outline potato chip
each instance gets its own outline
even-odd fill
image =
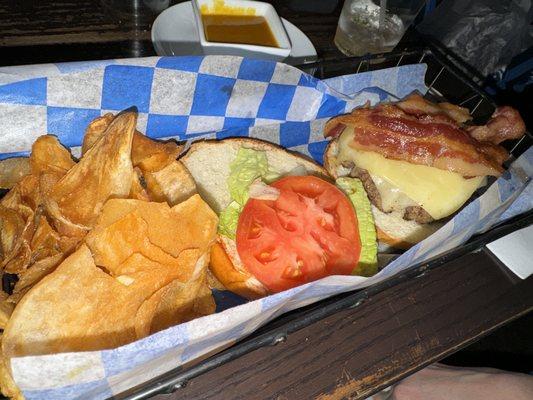
[[[62,253],[60,238],[42,214],[43,209],[41,205],[51,189],[66,173],[75,164],[68,150],[60,144],[56,137],[47,135],[38,138],[32,147],[32,153],[28,161],[31,172],[16,184],[7,196],[2,199],[0,209],[0,230],[1,254],[0,265],[5,272],[18,275],[19,281],[15,286],[14,294],[9,297],[9,302],[16,303],[31,286],[56,267],[63,257],[57,254]],[[13,215],[17,215],[18,234],[11,237],[11,248],[8,253],[6,247],[7,236],[12,234]],[[32,265],[36,265],[36,269],[32,269]],[[23,276],[27,277],[19,282]]]
[[[22,230],[20,230],[20,220],[17,220],[17,231],[12,240],[11,247],[7,253],[3,254],[2,261],[0,265],[5,272],[15,274],[19,273],[28,267],[31,260],[31,253],[30,242],[33,234],[34,226],[33,218],[29,217],[24,223]],[[3,214],[0,216],[2,225],[8,221],[13,215],[13,210],[3,208],[0,212]],[[6,226],[15,221],[12,219]],[[7,228],[8,232],[11,231],[11,228]],[[2,230],[2,236],[4,235],[3,228]],[[10,217],[6,216],[10,213]]]
[[[46,276],[21,299],[6,326],[2,340],[2,349],[4,357],[45,354],[69,351],[85,351],[116,347],[136,339],[133,323],[133,317],[146,296],[138,290],[123,285],[114,278],[95,266],[89,249],[83,244],[80,249],[67,258],[54,272]]]
[[[0,202],[4,206],[16,210],[20,209],[21,204],[27,207],[32,211],[39,205],[41,200],[39,188],[39,177],[35,175],[31,174],[26,176],[11,189],[10,191]],[[23,214],[30,215],[30,211],[27,211]]]
[[[10,357],[113,348],[128,343],[165,328],[215,311],[215,305],[207,280],[210,249],[217,232],[218,218],[196,192],[196,185],[187,169],[176,159],[183,147],[172,141],[155,141],[136,131],[136,113],[126,112],[118,115],[107,114],[91,122],[87,128],[82,147],[82,157],[78,164],[54,136],[42,136],[35,142],[29,159],[15,162],[4,180],[11,190],[0,202],[0,267],[18,276],[11,295],[0,293],[0,328],[4,328],[0,364],[0,385],[4,393],[14,396],[22,396],[11,379],[9,369]]]
[[[156,276],[157,280],[166,284],[174,279],[188,280],[191,274],[192,267],[183,268],[184,265],[188,263],[192,265],[199,256],[199,251],[196,249],[188,249],[180,255],[180,259],[166,259],[170,261],[168,265],[150,259],[141,253],[135,252],[128,257],[119,265],[112,267],[101,266],[112,275],[117,277],[121,276],[128,280],[135,281],[139,276],[148,275],[147,279],[151,279],[150,275]]]
[[[0,199],[0,206],[10,209],[20,214],[21,217],[30,217],[33,213],[33,209],[24,203],[22,199],[21,187],[20,183],[16,184],[4,197]],[[31,176],[31,175],[22,179],[24,180]]]
[[[146,190],[144,176],[139,168],[135,167],[133,170],[132,180],[132,184],[128,198],[146,201],[150,201],[151,198]]]
[[[25,270],[30,264],[31,260],[31,250],[26,240],[21,240],[16,252],[13,256],[3,261],[3,268],[4,272],[12,274],[18,274]]]
[[[3,395],[13,400],[24,400],[24,397],[16,385],[10,373],[9,361],[0,356],[0,387]]]
[[[71,153],[64,147],[63,147],[55,136],[47,135],[38,138],[32,147],[32,152],[30,156],[31,178],[21,183],[21,187],[24,202],[34,210],[43,203],[51,191],[54,185],[76,164],[72,158]]]
[[[195,195],[185,202],[173,207],[166,204],[123,199],[112,199],[106,203],[95,227],[86,238],[87,242],[26,293],[17,306],[6,327],[2,347],[4,356],[8,357],[37,354],[104,349],[128,343],[164,327],[214,311],[214,304],[206,280],[209,247],[216,235],[217,217],[199,196]]]
[[[33,220],[33,232],[28,232],[28,237],[24,239],[29,243],[30,255],[29,263],[27,267],[18,271],[18,280],[14,287],[12,296],[10,296],[9,301],[16,303],[32,286],[49,273],[53,271],[65,257],[73,251],[80,240],[76,238],[61,237],[52,227],[43,213],[43,207],[39,206],[36,210]],[[10,269],[6,266],[6,271]]]
[[[186,199],[196,192],[196,185],[191,175],[181,163],[176,160],[183,147],[174,141],[160,141],[154,140],[136,131],[133,137],[131,158],[134,169],[134,175],[129,198],[150,201],[166,201],[172,206]],[[105,130],[114,118],[112,114],[107,114],[102,117],[98,118],[91,122],[86,131],[82,149],[83,155],[104,134]]]
[[[155,310],[150,326],[150,333],[154,333],[172,326],[181,323],[203,316],[215,313],[216,305],[211,292],[207,284],[206,276],[207,272],[208,257],[206,253],[198,262],[195,268],[195,272],[192,279],[186,283],[182,283],[177,279],[159,291],[161,297]]]
[[[104,134],[106,130],[111,123],[115,117],[112,113],[106,113],[106,114],[93,120],[88,126],[85,131],[82,146],[82,155],[84,155]]]
[[[11,294],[7,299],[6,302],[10,303],[16,306],[16,305],[31,288],[32,287],[28,287],[26,288],[25,288],[16,293]]]
[[[155,172],[145,172],[144,177],[149,195],[155,201],[165,201],[171,205],[177,204],[187,199],[197,192],[196,186],[195,182],[190,173],[180,161],[173,161],[165,167]]]
[[[59,245],[60,237],[58,233],[51,227],[44,215],[40,215],[37,220],[36,228],[31,239],[30,245],[32,252],[32,261],[37,261],[47,257],[52,256],[60,252],[61,252]]]
[[[96,263],[112,270],[120,265],[130,254],[138,252],[155,261],[163,263],[173,263],[172,259],[178,257],[183,250],[191,248],[198,248],[203,253],[211,244],[217,228],[218,219],[214,213],[199,195],[194,195],[190,199],[171,208],[165,203],[151,203],[135,200],[112,199],[107,202],[98,220],[97,226],[92,230],[86,238],[86,242],[95,256]],[[132,231],[140,232],[136,235],[131,235]]]
[[[138,166],[144,172],[155,172],[160,170],[165,167],[176,159],[184,146],[179,145],[174,141],[159,141],[153,140],[139,132],[136,132],[134,136],[132,148],[132,162],[134,166]]]
[[[15,157],[0,161],[0,188],[9,189],[19,182],[22,178],[30,173],[30,165],[28,157]]]
[[[130,191],[133,171],[130,157],[131,149],[131,144],[136,122],[136,113],[123,113],[116,117],[108,127],[104,135],[82,158],[79,163],[72,167],[63,178],[56,183],[45,201],[47,212],[52,217],[55,227],[59,233],[69,236],[82,236],[93,226],[103,205],[108,198],[115,197],[127,197]]]
[[[136,332],[140,337],[148,335],[180,323],[188,321],[198,317],[214,313],[216,306],[210,290],[206,282],[207,266],[208,258],[206,253],[196,263],[193,274],[189,281],[185,282],[179,280],[175,280],[160,289],[144,302],[136,315]]]
[[[6,207],[0,206],[0,257],[4,259],[14,252],[18,240],[22,235],[26,223],[24,219],[15,211]]]
[[[156,263],[161,263],[172,264],[176,259],[171,256],[158,247],[151,243],[148,237],[148,223],[135,211],[127,214],[112,224],[102,229],[99,223],[89,234],[86,238],[86,243],[91,249],[94,255],[96,264],[104,267],[112,273],[116,275],[120,274],[119,268],[131,255],[137,253]],[[155,204],[163,206],[163,203],[153,203]],[[155,212],[160,212],[155,207]],[[131,234],[135,231],[135,235]]]
[[[118,281],[125,286],[136,288],[145,292],[145,301],[162,288],[176,280],[185,284],[192,279],[195,266],[198,259],[203,255],[196,249],[188,249],[183,251],[173,265],[158,263],[154,262],[139,254],[132,255],[127,261],[127,265],[121,266],[122,274],[117,274],[104,267],[100,267],[106,271]],[[129,270],[126,274],[125,270]]]
[[[166,141],[156,141],[135,130],[132,146],[132,162],[134,167],[140,167],[143,171],[157,171],[163,168],[171,162],[175,160],[180,153],[183,147],[172,140]],[[82,148],[82,154],[85,154],[102,136],[115,117],[110,113],[104,114],[104,116],[97,118],[90,123],[85,132]]]
[[[9,300],[14,303],[18,302],[21,293],[23,294],[36,283],[54,270],[60,264],[64,257],[64,253],[56,253],[56,254],[45,257],[33,263],[30,267],[19,274],[19,279],[16,283],[13,289],[13,294]]]
[[[62,176],[71,168],[75,165],[75,163],[69,150],[61,145],[57,137],[50,135],[46,135],[38,137],[32,147],[32,151],[29,160],[32,174],[37,175],[44,173],[53,173]]]
[[[14,308],[13,304],[6,301],[8,297],[8,294],[2,291],[0,291],[0,329],[4,329],[12,313]]]

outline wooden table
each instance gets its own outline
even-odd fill
[[[464,254],[442,265],[427,269],[424,265],[394,280],[345,297],[342,308],[332,300],[309,307],[302,313],[284,316],[245,341],[239,354],[227,351],[215,356],[202,366],[182,370],[179,376],[168,380],[176,390],[172,398],[203,399],[319,399],[362,398],[433,362],[443,358],[512,320],[529,312],[533,307],[533,276],[524,281],[515,278],[482,246],[477,251]],[[150,40],[150,21],[120,20],[96,0],[4,1],[0,2],[0,66],[50,62],[146,56],[155,55]],[[319,57],[329,59],[341,56],[332,41],[336,27],[340,6],[331,14],[312,14],[292,11],[283,1],[273,1],[280,14],[303,30],[315,44]],[[533,219],[531,215],[522,225],[532,224]]]
[[[0,65],[13,65],[43,63],[48,62],[150,56],[155,55],[150,38],[151,21],[156,17],[150,16],[136,19],[125,14],[119,15],[102,6],[100,0],[58,0],[54,1],[0,0],[0,44],[1,50]],[[272,1],[281,16],[291,21],[310,37],[316,48],[320,57],[333,58],[341,55],[332,42],[336,27],[341,3],[332,14],[312,14],[292,11],[287,5],[288,1]]]
[[[287,335],[287,340],[273,347],[263,347],[197,377],[174,393],[174,399],[322,399],[362,399],[431,363],[435,362],[477,340],[500,326],[529,311],[533,304],[533,279],[517,282],[510,279],[487,251],[475,254],[470,253],[439,268],[406,280],[386,290],[366,296],[361,292],[363,303],[354,302],[353,307],[338,312],[294,333]]]

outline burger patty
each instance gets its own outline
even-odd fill
[[[383,212],[387,212],[383,208],[381,196],[379,191],[367,170],[355,166],[353,162],[344,162],[342,165],[346,168],[350,168],[351,170],[349,176],[351,177],[360,179],[371,203]],[[433,222],[434,220],[429,213],[420,206],[406,206],[403,216],[403,219],[407,220],[414,221],[420,224],[425,224]]]
[[[380,193],[367,170],[355,166],[353,162],[345,162],[343,166],[351,169],[349,176],[361,180],[361,181],[369,199],[372,204],[382,211],[383,209],[381,197]]]
[[[433,222],[434,220],[428,212],[420,206],[407,206],[403,215],[403,219],[407,220],[411,220],[415,221],[420,224],[425,224]]]

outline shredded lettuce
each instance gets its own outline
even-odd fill
[[[370,276],[374,275],[377,271],[377,238],[374,220],[371,209],[371,205],[361,181],[355,178],[344,177],[336,180],[336,185],[348,196],[352,203],[356,212],[361,242],[361,252],[359,262],[352,273],[353,275]]]
[[[242,210],[243,206],[239,205],[236,201],[232,201],[228,206],[228,207],[221,212],[219,218],[219,225],[218,230],[219,234],[223,235],[231,239],[235,240],[235,237],[238,223],[238,219]]]
[[[230,165],[230,174],[227,180],[229,191],[231,198],[241,206],[244,206],[248,199],[248,189],[249,187],[255,179],[265,176],[268,172],[268,161],[265,152],[241,147],[238,151],[236,158]]]
[[[232,201],[225,210],[222,211],[219,218],[219,234],[223,235],[234,240],[240,214],[249,197],[249,187],[258,177],[267,183],[269,183],[277,179],[280,175],[274,171],[270,170],[265,152],[242,147],[238,151],[235,159],[230,165],[230,174],[227,180],[227,184]]]

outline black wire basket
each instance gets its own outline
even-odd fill
[[[285,314],[261,328],[253,334],[227,349],[193,365],[181,366],[150,381],[115,396],[116,399],[145,399],[156,395],[173,393],[186,385],[188,381],[229,361],[262,347],[274,345],[285,340],[292,333],[339,311],[359,304],[374,294],[425,273],[429,269],[438,268],[450,261],[469,253],[483,248],[486,244],[514,231],[533,224],[533,210],[474,237],[467,244],[425,262],[416,265],[380,283],[358,291],[342,294]],[[434,101],[446,101],[468,108],[471,112],[475,123],[485,123],[497,107],[495,101],[478,85],[479,79],[450,55],[436,48],[432,47],[357,58],[346,58],[337,60],[323,61],[302,65],[300,69],[320,79],[410,64],[427,63],[426,84],[429,89],[425,97]],[[506,146],[513,160],[533,144],[533,138],[528,131],[522,139],[508,142]]]

